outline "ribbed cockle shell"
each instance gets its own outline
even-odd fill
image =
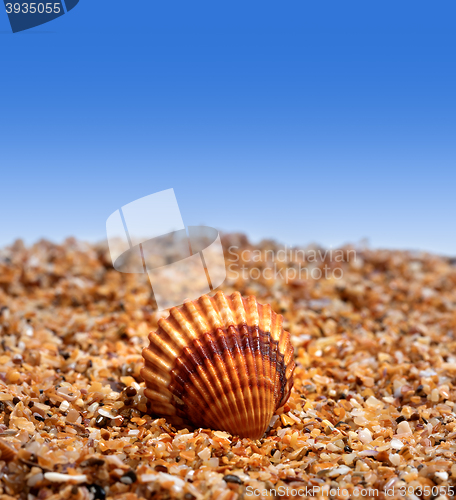
[[[142,351],[145,363],[141,372],[146,384],[145,395],[152,401],[152,412],[158,415],[179,417],[192,423],[196,426],[226,431],[232,434],[257,439],[263,436],[276,409],[284,405],[288,398],[293,384],[294,356],[289,334],[282,328],[282,316],[272,311],[271,306],[259,304],[253,296],[244,299],[238,292],[226,297],[222,292],[217,292],[213,298],[204,295],[195,301],[189,301],[179,308],[171,308],[168,319],[159,319],[159,329],[149,335],[150,345]]]

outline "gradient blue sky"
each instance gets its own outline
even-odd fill
[[[315,242],[334,246],[367,238],[374,247],[423,249],[456,255],[455,200],[456,162],[456,4],[454,0],[336,1],[154,1],[82,0],[73,11],[50,23],[22,33],[11,34],[6,13],[0,9],[1,106],[0,111],[1,226],[0,245],[20,237],[31,243],[42,236],[58,241],[71,234],[90,241],[105,238],[105,219],[120,206],[151,193],[173,187],[186,225],[203,223],[226,230],[246,231],[254,240],[272,236],[288,244]]]

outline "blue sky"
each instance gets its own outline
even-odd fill
[[[81,0],[71,12],[50,23],[22,33],[11,34],[6,13],[0,11],[0,41],[1,87],[0,130],[1,212],[0,245],[21,237],[30,243],[43,236],[58,241],[71,234],[90,241],[105,238],[105,219],[119,207],[142,196],[173,187],[186,225],[203,223],[226,230],[244,231],[255,240],[272,236],[289,245],[313,242],[334,246],[367,238],[374,247],[423,249],[455,255],[456,107],[456,5],[453,0],[430,1],[256,1],[197,2],[141,0],[133,2]]]

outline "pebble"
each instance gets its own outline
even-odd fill
[[[137,477],[135,472],[132,470],[130,470],[121,477],[120,481],[125,484],[132,484],[136,482],[137,481]]]
[[[224,481],[226,482],[240,484],[240,485],[243,484],[243,480],[236,475],[230,474],[223,476]]]
[[[105,500],[106,498],[106,493],[103,487],[99,485],[95,484],[90,485],[86,487],[93,496],[93,500]]]
[[[410,425],[407,421],[403,421],[399,423],[396,430],[396,434],[399,435],[411,435],[412,433],[412,429],[411,431]]]
[[[44,472],[44,478],[52,482],[67,482],[82,483],[87,482],[87,477],[85,474],[77,475],[73,475],[54,472]]]
[[[371,431],[369,429],[365,428],[359,431],[358,432],[358,436],[360,440],[361,441],[366,444],[371,442],[373,440]]]

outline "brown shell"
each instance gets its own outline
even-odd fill
[[[160,320],[158,330],[149,335],[150,345],[143,350],[145,365],[141,372],[147,387],[144,394],[152,401],[152,411],[157,415],[181,417],[197,426],[227,431],[232,434],[257,439],[263,436],[275,411],[287,401],[293,384],[294,357],[289,333],[282,329],[282,316],[272,311],[271,306],[259,304],[253,296],[244,299],[238,292],[226,297],[222,292],[217,292],[213,298],[204,295],[195,301],[189,301],[179,308],[171,308],[169,318]]]
[[[5,439],[0,438],[0,460],[2,460],[6,462],[9,462],[14,459],[17,453],[17,450],[10,444],[4,440]]]

